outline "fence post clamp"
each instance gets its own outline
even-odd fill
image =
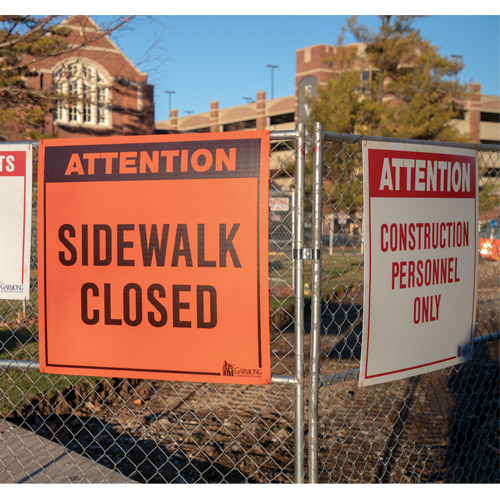
[[[301,248],[299,249],[293,249],[293,258],[296,260],[321,260],[321,249],[307,248]]]

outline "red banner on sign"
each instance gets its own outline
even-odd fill
[[[0,151],[0,176],[10,177],[11,176],[25,176],[26,172],[26,151]]]
[[[476,180],[474,159],[469,156],[446,154],[430,152],[381,149],[374,149],[368,151],[368,159],[370,166],[370,197],[441,198],[474,198],[476,191]]]

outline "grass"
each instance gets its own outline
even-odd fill
[[[361,291],[364,278],[364,272],[363,255],[358,250],[350,248],[340,249],[334,249],[332,255],[329,255],[328,249],[323,249],[322,276],[322,298],[327,301],[332,297],[341,297],[348,291],[354,287],[357,293]]]
[[[353,287],[358,291],[361,289],[364,277],[363,256],[356,248],[334,248],[331,256],[327,248],[323,248],[322,263],[322,299],[327,301],[334,297],[340,297]],[[269,272],[271,293],[270,302],[271,314],[277,308],[284,307],[282,298],[292,294],[293,278],[293,266],[291,255],[285,252],[272,252],[269,256]],[[310,296],[310,289],[312,281],[312,261],[305,259],[304,264],[305,297]]]

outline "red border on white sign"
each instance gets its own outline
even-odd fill
[[[0,193],[1,197],[0,252],[0,299],[28,300],[30,288],[31,211],[32,195],[32,144],[5,144],[0,147]]]
[[[475,152],[471,150],[433,146],[365,141],[363,145],[364,191],[365,285],[362,350],[359,385],[366,386],[417,375],[463,362],[471,358],[475,323],[477,276],[477,165]]]

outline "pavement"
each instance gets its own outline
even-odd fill
[[[125,483],[130,484],[135,482],[119,473],[65,448],[30,431],[0,419],[0,484],[13,483],[48,483],[52,484],[73,483],[89,483],[94,484],[104,483],[121,484]]]

